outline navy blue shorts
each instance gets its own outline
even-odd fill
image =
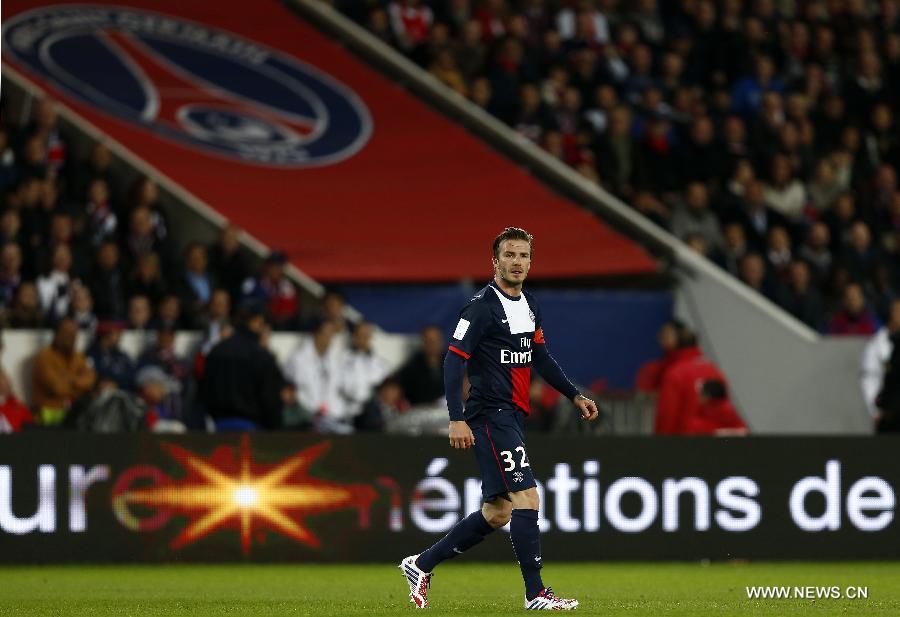
[[[501,410],[482,413],[469,423],[475,438],[473,449],[477,458],[482,478],[482,493],[484,501],[492,501],[498,497],[509,499],[508,494],[537,486],[535,481],[525,447],[524,438],[524,413],[517,410]]]

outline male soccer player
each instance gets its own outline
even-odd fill
[[[574,402],[584,419],[593,420],[599,415],[595,403],[578,392],[546,349],[540,311],[531,295],[523,291],[522,287],[531,266],[532,236],[522,229],[510,227],[503,230],[493,242],[494,280],[474,296],[462,311],[444,362],[445,391],[450,415],[449,437],[452,448],[474,448],[482,478],[483,507],[462,520],[442,539],[422,553],[405,558],[399,566],[408,581],[411,601],[419,608],[427,608],[432,572],[437,565],[473,547],[498,528],[511,521],[511,539],[525,583],[525,608],[535,610],[571,610],[578,606],[578,600],[558,598],[541,580],[541,555],[538,522],[539,497],[524,443],[524,416],[529,412],[529,386],[532,367],[552,386]],[[471,388],[465,407],[462,399],[463,377],[467,369]]]

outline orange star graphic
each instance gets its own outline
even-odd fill
[[[252,533],[257,528],[271,530],[314,548],[321,547],[320,540],[302,523],[303,516],[354,507],[362,511],[369,508],[377,495],[372,486],[359,484],[339,484],[310,477],[309,467],[331,447],[327,441],[308,448],[275,465],[258,464],[253,460],[248,436],[244,435],[241,441],[239,457],[235,461],[234,448],[222,446],[207,459],[173,444],[163,445],[188,473],[187,477],[144,488],[132,489],[120,496],[125,503],[166,508],[173,512],[187,514],[192,520],[172,542],[172,548],[177,549],[203,538],[220,529],[239,529],[243,554],[249,553]]]

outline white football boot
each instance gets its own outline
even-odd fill
[[[550,587],[547,587],[531,600],[525,599],[524,608],[528,610],[575,610],[579,604],[578,600],[560,598],[556,596]]]
[[[408,581],[410,602],[414,603],[417,608],[422,609],[427,608],[428,604],[428,600],[427,596],[430,586],[433,573],[424,572],[416,564],[416,560],[419,555],[405,557],[398,567]]]

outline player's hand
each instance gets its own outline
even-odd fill
[[[573,399],[574,404],[578,408],[582,418],[589,421],[593,421],[598,417],[599,413],[598,409],[594,401],[580,394]]]
[[[475,439],[470,427],[465,421],[451,421],[449,425],[449,434],[450,444],[453,448],[462,449],[466,449],[474,445]]]

